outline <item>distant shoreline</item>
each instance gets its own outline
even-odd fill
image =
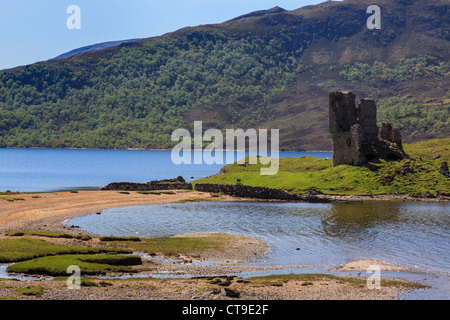
[[[0,149],[18,149],[23,150],[30,149],[34,150],[38,149],[45,150],[104,150],[108,150],[112,151],[116,150],[121,151],[172,151],[172,149],[158,149],[150,148],[152,149],[140,148],[113,149],[105,148],[64,148],[60,147],[56,148],[42,147],[0,147]],[[278,152],[306,152],[317,153],[315,152],[331,153],[331,150],[281,150]],[[233,152],[231,151],[240,152],[248,152],[248,150],[233,150],[221,149],[217,149],[217,151],[222,152]],[[191,150],[194,151],[204,151],[202,150]]]

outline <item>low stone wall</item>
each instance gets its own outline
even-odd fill
[[[191,183],[141,183],[119,182],[113,182],[102,188],[101,190],[112,190],[135,191],[144,191],[165,190],[193,190],[193,187]]]
[[[296,201],[322,203],[332,202],[328,199],[310,194],[292,194],[280,189],[275,189],[264,187],[258,187],[239,184],[232,185],[224,184],[210,184],[196,183],[194,190],[199,192],[220,193],[231,196],[246,198],[270,200]],[[119,182],[113,182],[102,188],[102,190],[143,191],[172,190],[193,190],[193,185],[190,183],[141,183]]]
[[[309,194],[295,194],[289,193],[283,190],[264,187],[258,187],[239,184],[234,185],[220,184],[205,184],[197,183],[194,190],[202,192],[221,193],[226,195],[238,197],[259,199],[274,200],[296,201],[325,203],[332,202],[326,198],[322,198]]]

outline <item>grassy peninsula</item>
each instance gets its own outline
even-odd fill
[[[220,173],[214,176],[194,181],[198,183],[237,184],[238,180],[245,185],[266,187],[284,190],[293,193],[305,193],[309,192],[321,194],[348,195],[394,194],[418,196],[423,196],[435,194],[450,195],[450,179],[439,172],[442,161],[450,161],[450,139],[436,139],[404,145],[405,152],[409,155],[408,159],[397,161],[386,161],[368,162],[362,166],[343,165],[332,167],[332,159],[321,159],[307,156],[298,158],[281,158],[278,174],[266,176],[260,174],[261,164],[248,164],[242,165],[235,163],[223,167]]]

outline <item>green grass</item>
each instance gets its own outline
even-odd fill
[[[52,276],[60,276],[67,275],[67,268],[72,265],[75,265],[79,267],[82,275],[101,275],[113,272],[135,272],[130,266],[141,264],[141,260],[139,256],[105,255],[60,255],[58,256],[51,256],[38,258],[21,262],[8,266],[7,272],[12,272],[30,274],[40,274]]]
[[[19,236],[30,235],[46,237],[53,238],[74,238],[74,236],[64,233],[57,232],[37,231],[12,231],[7,233],[8,236]]]
[[[273,275],[254,277],[246,278],[250,281],[250,285],[261,285],[274,286],[281,285],[289,281],[303,281],[307,283],[323,280],[334,280],[356,286],[366,286],[367,282],[367,279],[363,277],[361,278],[323,274],[281,274],[279,275]],[[393,287],[413,289],[419,289],[430,288],[417,282],[413,282],[394,279],[381,279],[381,286],[388,287]]]
[[[28,286],[24,288],[19,288],[15,290],[15,292],[21,295],[32,296],[40,297],[45,293],[45,289],[41,286]]]
[[[224,194],[221,192],[219,193],[211,193],[211,195],[210,193],[211,197],[219,197]]]
[[[13,192],[9,190],[6,190],[8,191],[0,192],[0,195],[16,195],[21,193],[19,192]]]
[[[450,195],[450,183],[448,178],[438,172],[442,161],[450,161],[450,153],[448,149],[450,145],[450,139],[436,139],[404,146],[406,153],[410,155],[410,159],[389,162],[383,161],[376,163],[368,163],[362,166],[343,165],[332,167],[331,159],[321,159],[308,156],[297,158],[281,158],[278,174],[263,177],[260,173],[261,164],[253,164],[245,166],[234,163],[221,168],[222,174],[194,181],[198,183],[235,184],[239,179],[243,185],[268,187],[283,190],[294,193],[305,193],[310,192],[328,194],[346,195],[355,194],[361,195],[380,194],[409,194],[413,195],[432,194],[438,192],[445,195]],[[432,156],[440,154],[439,159],[433,160]]]
[[[196,254],[210,250],[222,250],[230,241],[229,235],[216,233],[203,237],[146,238],[130,237],[105,237],[110,243],[109,248],[74,247],[54,244],[44,240],[25,237],[0,240],[0,263],[18,262],[8,267],[6,271],[31,274],[42,274],[55,276],[66,275],[67,266],[78,265],[81,269],[82,273],[87,275],[106,274],[112,272],[133,272],[131,265],[141,264],[140,256],[116,255],[120,253],[130,253],[138,251],[152,253],[161,252],[165,254]],[[39,234],[40,232],[30,232],[30,234]]]
[[[72,235],[64,233],[57,232],[39,231],[12,231],[7,233],[8,236],[17,237],[27,235],[44,237],[53,238],[73,238],[82,240],[86,241],[92,239],[92,237],[88,235]]]
[[[44,240],[36,239],[25,238],[9,239],[4,239],[0,240],[0,263],[5,263],[22,261],[40,257],[57,255],[78,254],[114,253],[131,253],[131,251],[123,248],[112,249],[106,248],[73,247],[69,246],[53,244]]]
[[[136,193],[143,194],[153,194],[157,195],[164,194],[175,194],[175,192],[171,191],[136,191]]]
[[[213,234],[203,237],[177,237],[155,238],[142,238],[140,242],[127,243],[127,247],[137,250],[141,250],[145,252],[152,253],[161,252],[167,254],[175,254],[190,253],[188,254],[198,253],[209,250],[220,250],[229,240],[229,236],[225,234],[216,233],[218,234]]]
[[[1,200],[5,200],[9,202],[17,201],[21,201],[25,200],[24,198],[12,197],[7,197],[1,196],[0,198]]]

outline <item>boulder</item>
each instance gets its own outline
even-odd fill
[[[239,298],[240,296],[240,292],[239,292],[236,290],[234,290],[229,288],[225,288],[225,292],[226,296],[235,298]]]
[[[440,170],[439,172],[444,175],[448,177],[450,177],[450,174],[448,164],[446,161],[444,161],[441,163]]]

